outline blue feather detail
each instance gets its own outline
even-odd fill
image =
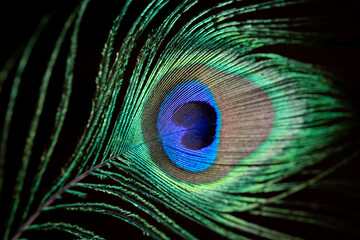
[[[220,112],[215,101],[214,97],[209,88],[201,83],[193,81],[188,81],[177,85],[165,98],[161,105],[156,124],[162,143],[165,152],[170,159],[178,166],[186,170],[193,172],[198,172],[206,170],[214,164],[217,155],[221,122]]]

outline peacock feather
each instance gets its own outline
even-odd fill
[[[360,232],[356,222],[360,216],[359,199],[359,94],[358,67],[359,37],[356,29],[360,3],[352,0],[341,4],[333,1],[281,0],[175,1],[169,0],[106,2],[84,0],[65,6],[49,6],[32,17],[37,24],[36,29],[29,32],[29,40],[10,54],[6,45],[2,45],[4,60],[0,73],[0,179],[2,239],[113,239],[150,237],[156,239],[299,239],[360,238]],[[16,34],[9,32],[8,46],[18,45],[16,36],[21,36],[15,23]],[[24,27],[30,14],[24,12],[19,25]]]

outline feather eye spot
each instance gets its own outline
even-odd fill
[[[213,95],[207,86],[197,81],[185,81],[175,86],[165,97],[163,101],[158,115],[157,128],[162,144],[164,151],[171,161],[178,167],[186,171],[195,172],[201,172],[211,167],[214,163],[217,155],[218,141],[214,141],[218,138],[220,127],[220,115]]]
[[[259,146],[265,141],[272,129],[274,117],[274,110],[273,105],[266,92],[246,78],[215,68],[202,64],[190,64],[169,70],[155,82],[158,82],[149,93],[142,116],[142,131],[147,148],[155,164],[167,175],[184,182],[200,184],[214,182],[223,178],[238,166],[246,158],[258,150]],[[238,147],[235,151],[234,146]]]

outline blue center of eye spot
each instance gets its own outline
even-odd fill
[[[173,163],[185,170],[193,172],[198,172],[206,170],[214,164],[217,154],[219,142],[219,135],[221,123],[220,113],[216,103],[214,97],[209,88],[201,83],[193,81],[187,81],[179,84],[168,93],[161,105],[157,120],[157,127],[164,151]]]
[[[194,150],[199,150],[210,145],[214,140],[215,135],[216,131],[216,112],[214,108],[209,104],[204,102],[188,102],[175,111],[172,117],[172,121],[178,125],[188,129],[182,138],[181,142],[186,148]]]

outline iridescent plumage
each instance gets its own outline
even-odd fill
[[[344,166],[351,165],[358,157],[359,137],[353,131],[358,125],[358,113],[353,98],[355,94],[341,84],[347,79],[330,68],[322,66],[315,61],[298,59],[295,55],[305,47],[309,53],[323,47],[330,40],[337,49],[350,45],[350,40],[335,33],[317,31],[326,28],[326,23],[316,25],[315,31],[309,27],[321,20],[338,20],[342,14],[314,16],[307,12],[299,14],[294,9],[320,8],[321,4],[308,1],[226,1],[219,3],[208,3],[200,1],[183,1],[177,5],[172,1],[158,1],[149,3],[129,26],[126,21],[137,2],[127,1],[113,23],[103,49],[97,76],[77,84],[81,69],[81,42],[92,38],[82,38],[82,30],[87,20],[87,9],[97,5],[90,1],[84,1],[71,13],[54,41],[40,79],[33,84],[40,87],[36,93],[24,93],[26,82],[33,76],[30,67],[38,45],[51,22],[51,16],[44,17],[20,57],[17,68],[10,68],[15,57],[1,70],[1,111],[3,115],[0,155],[1,173],[2,205],[10,210],[1,216],[4,222],[4,238],[51,236],[87,238],[109,238],[118,239],[121,234],[132,234],[123,221],[155,239],[222,237],[233,239],[252,238],[278,239],[318,237],[323,231],[328,231],[328,236],[343,235],[360,237],[360,232],[349,224],[355,217],[349,211],[353,198],[346,195],[346,190],[356,191],[359,182],[350,177],[347,181],[336,176]],[[91,105],[80,106],[83,83],[95,86],[91,92]],[[23,116],[16,115],[31,105],[31,114],[25,114],[26,130],[19,131],[13,128]],[[340,192],[337,196],[327,193],[334,200],[329,203],[317,195],[328,189]],[[343,197],[350,207],[337,207],[337,202]],[[18,136],[24,144],[17,147],[13,138]],[[315,231],[314,235],[305,233],[296,227]],[[21,96],[30,96],[27,101],[21,105]],[[360,4],[353,3],[350,7],[356,10]],[[17,164],[9,165],[12,158],[16,159]],[[66,234],[60,235],[50,230],[58,230]],[[5,195],[10,188],[13,198]],[[289,49],[285,54],[276,48]],[[75,113],[83,108],[86,114]],[[56,78],[60,72],[63,79]]]

